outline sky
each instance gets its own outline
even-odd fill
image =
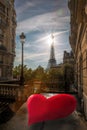
[[[23,31],[26,36],[26,40],[24,44],[24,65],[28,65],[26,66],[33,69],[36,69],[39,65],[45,68],[47,67],[49,58],[50,58],[50,51],[51,47],[50,47],[52,42],[51,35],[52,33],[54,36],[54,40],[55,58],[58,64],[59,64],[63,62],[63,54],[64,50],[68,51],[68,53],[71,49],[69,42],[70,24],[70,13],[68,7],[68,0],[15,0],[15,8],[17,17],[16,18],[17,22],[16,35],[16,55],[15,59],[14,66],[21,64],[21,45],[19,36]]]

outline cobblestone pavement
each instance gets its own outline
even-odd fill
[[[73,114],[66,118],[62,119],[55,120],[51,121],[47,121],[44,123],[39,123],[32,125],[29,127],[28,124],[28,117],[26,103],[24,103],[17,113],[16,113],[14,117],[6,123],[0,125],[0,130],[87,130],[87,126],[85,122],[78,116],[77,112],[74,112]]]

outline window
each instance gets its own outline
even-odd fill
[[[2,42],[0,40],[0,45],[2,45]]]
[[[2,21],[2,19],[0,15],[0,24]]]
[[[87,68],[87,50],[86,52],[86,70]]]
[[[2,68],[0,68],[0,77],[2,77]]]
[[[0,54],[0,63],[4,62],[3,61],[3,55]]]
[[[0,28],[0,34],[2,34],[2,30]]]
[[[0,5],[0,12],[1,10],[4,14],[5,12],[5,7],[1,2]]]

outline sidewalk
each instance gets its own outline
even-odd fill
[[[27,111],[26,104],[25,102],[16,114],[11,120],[4,124],[1,124],[0,126],[0,130],[87,130],[87,127],[84,121],[80,118],[79,117],[77,113],[78,112],[74,112],[73,114],[66,118],[62,119],[55,120],[51,121],[47,121],[44,123],[38,123],[33,125],[29,127],[28,124],[28,116]]]

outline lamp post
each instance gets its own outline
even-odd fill
[[[85,9],[85,13],[87,16],[87,3],[86,1]]]
[[[23,32],[22,32],[20,36],[18,37],[20,37],[20,41],[22,46],[22,50],[21,59],[21,70],[20,81],[20,85],[24,85],[24,80],[23,67],[23,49],[25,41],[26,36],[25,36]]]

